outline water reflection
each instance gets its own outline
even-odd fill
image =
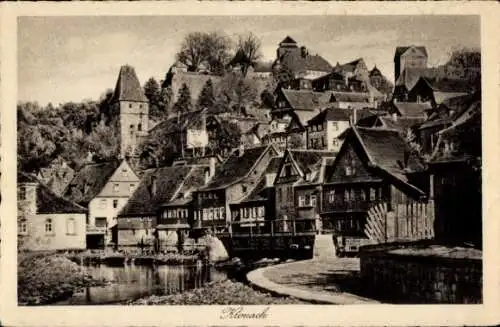
[[[70,299],[57,303],[60,305],[79,305],[115,303],[123,301],[135,299],[149,295],[165,295],[178,293],[195,288],[198,288],[211,281],[218,281],[226,279],[227,275],[223,272],[212,267],[202,266],[150,266],[128,265],[120,267],[101,265],[99,266],[90,266],[84,268],[94,277],[114,281],[113,284],[103,287],[90,287],[79,293],[75,293]]]

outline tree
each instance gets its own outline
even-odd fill
[[[275,98],[273,94],[267,89],[265,89],[261,94],[260,96],[262,105],[267,108],[272,109],[274,108],[275,102]]]
[[[117,157],[119,151],[120,139],[118,131],[117,124],[115,123],[110,124],[110,126],[106,126],[104,121],[101,121],[91,132],[87,139],[88,145],[89,150],[93,152],[95,156],[99,161],[111,159]]]
[[[159,84],[154,77],[150,77],[146,82],[143,88],[144,88],[144,92],[145,96],[149,99],[150,104],[157,104],[160,94],[160,86]]]
[[[229,57],[230,41],[226,36],[215,32],[210,33],[194,32],[187,35],[182,42],[180,51],[176,55],[176,59],[187,66],[188,70],[194,72],[198,70],[202,64],[206,64],[210,71],[214,73],[222,74],[225,65]]]
[[[304,140],[303,139],[301,135],[296,133],[294,133],[290,135],[290,138],[288,142],[288,148],[295,149],[300,149],[305,148]]]
[[[172,89],[169,85],[168,87],[162,88],[160,92],[158,104],[159,111],[158,112],[158,117],[153,117],[158,119],[161,120],[165,119],[168,115],[171,106],[171,102],[173,97],[173,93]]]
[[[281,64],[273,71],[273,75],[276,85],[280,87],[287,88],[294,79],[295,77],[293,70],[287,65],[285,64]]]
[[[250,32],[249,34],[239,36],[237,46],[235,63],[240,64],[243,76],[246,77],[249,67],[255,65],[262,56],[261,49],[261,43],[260,39]]]
[[[255,81],[244,77],[239,74],[231,73],[223,77],[218,86],[217,99],[218,104],[223,104],[238,111],[240,111],[248,105],[256,101],[258,94],[256,83]]]
[[[216,102],[213,84],[211,79],[208,79],[204,86],[203,87],[198,98],[197,104],[197,108],[202,109],[206,108],[211,111],[215,108],[215,104]]]
[[[241,138],[242,133],[239,127],[236,123],[228,121],[222,121],[222,125],[220,129],[218,129],[216,133],[216,137],[212,141],[211,146],[215,153],[223,156],[230,150],[239,146]]]
[[[184,83],[179,91],[179,96],[177,101],[174,105],[173,108],[173,112],[176,113],[185,113],[191,111],[192,107],[192,100],[190,91],[188,86]]]

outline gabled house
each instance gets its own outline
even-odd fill
[[[306,139],[308,149],[320,149],[338,152],[341,145],[341,140],[337,137],[340,135],[350,126],[350,118],[351,113],[350,110],[335,108],[327,108],[308,121],[307,126]]]
[[[323,187],[323,201],[321,214],[323,230],[336,236],[338,246],[349,251],[357,251],[358,247],[368,241],[364,231],[368,210],[375,204],[386,203],[390,211],[399,202],[407,198],[417,200],[426,199],[426,180],[416,183],[423,186],[418,187],[411,183],[407,173],[421,170],[423,167],[420,161],[410,156],[410,149],[398,131],[378,128],[371,128],[353,127],[348,130],[345,140],[332,166],[327,169]]]
[[[189,221],[190,212],[187,201],[193,192],[190,188],[191,182],[183,189],[186,180],[191,176],[198,181],[199,175],[198,166],[178,165],[149,169],[144,173],[137,188],[132,195],[127,203],[118,214],[117,235],[119,247],[125,247],[136,246],[141,243],[150,244],[158,237],[168,236],[166,232],[155,235],[155,231],[159,225],[159,220],[163,225],[172,224],[179,224],[179,229]],[[175,214],[168,208],[171,203],[175,208]],[[206,174],[209,175],[209,167],[206,167]],[[159,228],[163,230],[167,230],[170,228]]]
[[[279,227],[277,231],[284,232],[293,232],[295,223],[305,216],[300,213],[306,206],[314,212],[317,208],[320,195],[317,189],[306,188],[305,193],[300,193],[300,197],[307,195],[308,199],[307,203],[301,201],[299,204],[299,195],[294,188],[299,184],[304,183],[308,186],[315,186],[317,181],[319,171],[323,162],[323,158],[330,157],[334,157],[334,153],[329,151],[317,150],[309,150],[287,149],[281,162],[274,184],[276,195],[276,219],[280,221]],[[309,222],[313,225],[315,223]],[[309,220],[310,217],[305,219]]]
[[[271,233],[271,227],[269,222],[275,219],[275,201],[274,182],[278,168],[281,162],[281,157],[273,157],[269,163],[259,182],[247,196],[240,200],[230,204],[232,222],[237,224],[233,224],[232,230],[233,234],[238,233]]]
[[[89,212],[87,221],[88,229],[88,233],[87,242],[89,247],[97,247],[108,244],[112,242],[116,243],[117,234],[116,233],[117,216],[120,211],[126,204],[137,187],[139,183],[139,179],[126,160],[115,160],[107,162],[87,164],[78,171],[66,190],[65,195],[67,198],[87,208]]]
[[[432,79],[436,78],[441,76],[440,71],[436,68],[405,68],[399,76],[399,77],[395,79],[395,86],[393,94],[393,99],[403,102],[408,102],[408,96],[410,91],[416,84],[421,77]]]
[[[286,67],[291,71],[295,78],[301,78],[310,79],[327,74],[332,71],[332,66],[328,61],[318,54],[310,54],[308,49],[304,46],[298,47],[297,42],[288,36],[279,44],[277,51],[277,57],[273,65],[273,69],[278,72],[282,66]]]
[[[86,221],[87,209],[69,200],[59,196],[53,192],[37,178],[33,175],[26,174],[19,172],[17,178],[18,226],[18,245],[20,249],[36,251],[41,250],[82,250],[86,248]]]
[[[355,77],[363,79],[368,79],[368,69],[365,62],[363,58],[359,58],[352,61],[341,65],[337,63],[333,70],[349,78],[351,77]]]
[[[231,232],[232,215],[231,217],[230,204],[235,203],[247,197],[258,184],[272,158],[278,155],[277,151],[272,145],[250,148],[246,149],[242,147],[235,149],[222,165],[218,167],[209,183],[194,193],[194,201],[193,205],[194,211],[194,227],[199,228],[211,228],[217,233]]]

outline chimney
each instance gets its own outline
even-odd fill
[[[301,49],[301,55],[303,58],[307,57],[308,54],[307,49],[305,46],[301,46],[300,51]]]
[[[20,215],[22,216],[35,215],[37,212],[37,189],[38,183],[34,182],[30,183],[18,183],[18,200]]]
[[[266,181],[266,187],[273,187],[275,179],[277,174],[275,173],[268,173],[265,175]]]

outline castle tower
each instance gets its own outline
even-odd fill
[[[277,51],[277,59],[280,59],[285,53],[290,52],[298,52],[299,50],[298,46],[296,41],[289,36],[288,36],[280,42]]]
[[[423,46],[416,46],[413,45],[409,46],[397,46],[394,57],[394,69],[395,67],[394,76],[395,83],[406,68],[427,68],[427,64],[428,54],[426,48]]]
[[[148,126],[149,102],[138,79],[133,67],[126,65],[121,67],[113,96],[112,101],[114,104],[119,106],[119,120],[120,146],[120,155],[122,158],[133,153],[136,149],[138,144],[138,139],[147,135]]]

